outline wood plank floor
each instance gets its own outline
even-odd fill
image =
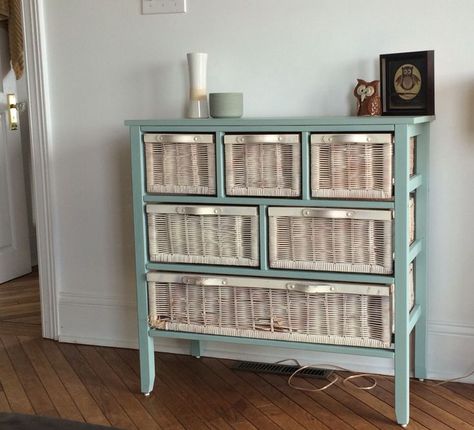
[[[188,356],[157,353],[157,384],[149,399],[139,393],[139,376],[138,353],[134,350],[67,344],[63,344],[41,338],[37,326],[35,331],[25,324],[38,326],[39,317],[33,318],[33,308],[25,305],[40,302],[31,298],[35,274],[12,282],[18,287],[24,285],[26,291],[13,293],[12,283],[0,285],[0,386],[0,410],[59,417],[85,422],[117,427],[123,429],[217,429],[291,429],[355,429],[380,430],[401,428],[394,423],[393,398],[393,379],[386,377],[378,378],[378,386],[372,391],[361,391],[339,383],[320,393],[296,391],[288,386],[284,377],[234,371],[232,361],[209,358],[196,359]],[[474,385],[452,383],[435,387],[431,381],[422,382],[412,381],[410,429],[474,429]],[[301,380],[301,384],[313,387],[317,385],[317,380]],[[23,308],[20,297],[26,298]]]

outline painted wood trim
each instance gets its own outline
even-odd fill
[[[144,201],[148,203],[183,203],[206,204],[218,204],[239,205],[254,206],[262,204],[269,206],[298,206],[330,207],[339,208],[366,209],[394,209],[394,201],[373,201],[351,200],[329,200],[312,198],[308,200],[298,199],[270,198],[260,197],[211,197],[180,195],[154,195],[148,194],[144,196]]]
[[[236,266],[220,265],[206,265],[174,263],[147,263],[146,266],[148,270],[181,272],[202,273],[243,276],[270,277],[292,279],[302,279],[341,282],[363,283],[390,284],[394,283],[394,277],[383,275],[376,275],[348,272],[338,272],[302,271],[295,271],[280,269],[275,269],[249,268]]]
[[[132,175],[134,234],[135,244],[136,284],[138,330],[140,357],[141,392],[147,394],[153,390],[155,375],[154,344],[148,334],[148,294],[145,265],[148,256],[146,240],[147,236],[146,225],[147,227],[145,207],[143,201],[143,196],[145,192],[145,176],[141,173],[145,171],[144,149],[140,129],[136,126],[131,126],[130,131]]]
[[[409,315],[409,332],[410,334],[418,321],[420,317],[422,308],[420,305],[416,304],[412,310]]]
[[[413,176],[412,176],[409,181],[409,192],[413,192],[414,191],[422,185],[423,181],[423,179],[422,175],[418,174]]]
[[[385,349],[344,346],[325,344],[282,341],[277,340],[261,339],[203,334],[152,329],[149,329],[149,335],[153,337],[168,337],[170,338],[205,341],[220,341],[230,343],[261,345],[270,347],[274,347],[296,349],[302,349],[310,351],[314,351],[331,353],[360,355],[370,357],[389,358],[393,358],[394,354],[393,349]]]
[[[26,65],[29,109],[29,121],[33,183],[36,214],[37,247],[38,255],[39,277],[41,300],[42,329],[44,338],[58,339],[59,333],[57,292],[58,288],[58,275],[55,263],[59,254],[55,246],[56,234],[56,219],[54,199],[52,184],[54,183],[52,167],[50,162],[52,151],[51,124],[49,108],[50,104],[49,97],[45,49],[45,36],[44,5],[43,0],[22,1],[22,10],[24,26],[25,60]]]
[[[415,328],[415,364],[414,373],[417,378],[424,379],[427,377],[426,362],[427,338],[427,317],[428,291],[428,251],[429,241],[428,234],[429,228],[428,224],[429,220],[427,216],[429,199],[429,164],[430,142],[430,127],[424,124],[422,133],[417,137],[416,152],[415,158],[416,162],[416,170],[423,178],[423,182],[416,191],[415,219],[423,221],[417,223],[416,232],[416,238],[423,241],[423,248],[417,256],[415,262],[415,271],[416,303],[421,305],[421,313]]]
[[[409,377],[410,361],[409,338],[409,303],[408,299],[409,259],[409,211],[408,207],[409,199],[408,185],[409,179],[409,137],[407,125],[396,125],[395,130],[395,234],[395,366],[395,409],[397,422],[403,426],[409,423]]]
[[[408,260],[410,264],[420,253],[423,249],[423,241],[422,239],[418,239],[411,245],[410,246],[409,251],[409,255]]]
[[[322,126],[327,128],[327,126],[341,125],[345,126],[364,125],[370,126],[375,125],[391,126],[401,124],[417,124],[434,121],[434,116],[402,116],[398,117],[376,116],[330,116],[326,117],[308,117],[256,118],[243,118],[233,119],[229,118],[221,119],[210,118],[206,119],[174,119],[152,120],[126,120],[124,125],[131,126],[167,126],[171,127],[182,126],[214,127],[245,126],[272,126],[276,127],[285,126]]]

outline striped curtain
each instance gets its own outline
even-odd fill
[[[0,0],[0,20],[4,20],[8,21],[9,45],[10,48],[11,64],[16,76],[17,80],[22,77],[24,70],[24,58],[23,35],[23,31],[21,7],[21,0]]]

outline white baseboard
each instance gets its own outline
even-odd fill
[[[123,297],[111,296],[104,297],[91,294],[61,293],[59,298],[60,326],[59,341],[64,342],[137,349],[137,336],[136,311],[134,302]],[[299,350],[249,345],[247,346],[221,342],[203,342],[203,356],[252,361],[273,362],[287,358],[294,358],[304,364],[331,364],[357,371],[393,375],[393,361],[388,359],[354,356],[350,355],[322,353]],[[440,321],[430,321],[428,325],[428,338],[427,365],[429,378],[440,380],[455,378],[467,373],[473,368],[474,346],[474,325]],[[157,338],[155,342],[156,351],[184,354],[189,354],[190,349],[189,341],[177,339]],[[474,382],[474,377],[470,376],[462,382]]]
[[[432,320],[428,322],[428,346],[427,348],[428,374],[431,379],[443,380],[455,378],[465,375],[474,370],[474,324],[464,323],[458,323],[447,321]],[[474,374],[459,382],[474,383]]]

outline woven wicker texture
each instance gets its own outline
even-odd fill
[[[23,75],[25,65],[24,64],[23,28],[21,5],[21,0],[0,0],[0,20],[7,20],[8,22],[9,47],[12,67],[15,73],[16,79],[20,79]]]
[[[411,197],[409,201],[409,241],[410,245],[415,240],[416,236],[416,225],[415,212],[416,214],[415,207],[415,198]]]
[[[258,266],[259,262],[258,253],[258,217],[247,215],[197,215],[161,213],[148,213],[149,248],[150,261],[159,262],[172,262],[206,264],[220,264],[244,266]]]
[[[212,195],[216,193],[215,164],[215,143],[187,143],[145,142],[147,192],[151,193],[194,194]]]
[[[359,219],[342,219],[322,218],[314,216],[307,217],[287,216],[269,216],[269,235],[270,267],[277,268],[311,270],[389,274],[393,272],[392,221]]]
[[[311,143],[311,181],[312,193],[313,197],[342,198],[387,199],[392,197],[392,157],[393,147],[392,143],[320,143]]]
[[[409,168],[410,176],[414,175],[416,172],[415,173],[416,159],[416,137],[411,137],[410,140],[410,145],[409,164]]]
[[[347,345],[383,348],[390,348],[392,320],[391,296],[369,296],[358,294],[320,293],[307,293],[280,289],[225,286],[204,286],[165,282],[148,282],[149,290],[149,313],[151,326],[160,329],[243,337],[286,340],[290,341]]]
[[[296,197],[300,195],[300,143],[225,143],[226,182],[226,193],[230,195],[275,196]]]

